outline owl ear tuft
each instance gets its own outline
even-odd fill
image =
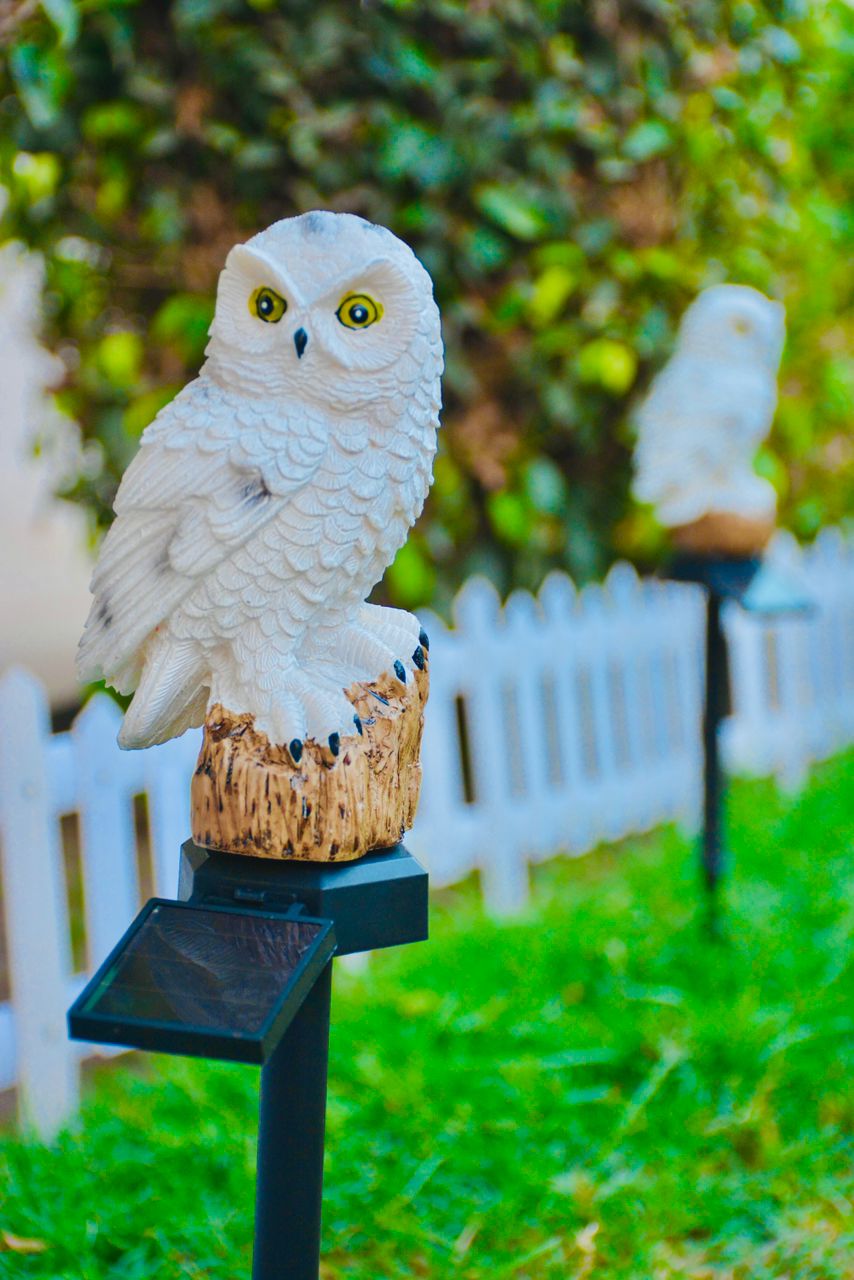
[[[328,290],[323,301],[336,309],[342,298],[351,293],[367,293],[381,301],[385,312],[396,312],[401,320],[408,314],[412,314],[418,303],[418,292],[409,274],[401,269],[397,263],[385,257],[380,257],[369,261],[356,272],[348,272],[337,280]]]
[[[228,254],[219,280],[223,282],[236,275],[253,284],[268,284],[284,288],[292,297],[294,293],[291,283],[283,273],[281,265],[260,250],[248,244],[234,245]]]
[[[267,271],[272,269],[272,264],[264,254],[253,248],[248,244],[237,244],[229,251],[223,269],[255,274],[258,270]]]

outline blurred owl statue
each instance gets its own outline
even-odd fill
[[[439,315],[430,278],[411,250],[390,232],[355,215],[315,212],[282,220],[230,251],[221,274],[205,362],[199,375],[152,421],[117,491],[114,523],[104,539],[92,581],[93,602],[77,657],[81,680],[104,679],[122,693],[134,693],[118,738],[125,748],[146,747],[206,722],[205,747],[194,787],[194,837],[213,843],[218,832],[197,830],[197,781],[215,773],[223,750],[241,750],[263,783],[272,763],[292,778],[367,754],[376,717],[359,713],[376,707],[385,717],[417,711],[418,678],[425,672],[427,642],[414,615],[364,603],[421,511],[432,478],[443,362]],[[241,851],[277,856],[275,830],[266,842],[256,830]],[[314,831],[288,837],[293,857],[318,834]]]
[[[675,543],[684,550],[714,555],[751,555],[761,551],[774,529],[776,508],[775,489],[752,470],[755,453],[771,427],[777,400],[776,379],[785,338],[785,309],[748,286],[724,284],[708,288],[699,295],[683,316],[674,354],[656,379],[637,413],[638,439],[636,447],[634,493],[640,501],[652,503],[662,524],[673,530]]]

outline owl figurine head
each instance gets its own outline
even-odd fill
[[[710,357],[732,364],[751,364],[775,376],[781,359],[785,338],[785,308],[748,285],[721,284],[704,289],[684,313],[679,330],[678,351],[702,357]]]
[[[210,331],[207,371],[227,386],[274,398],[290,396],[343,410],[399,392],[406,380],[406,361],[416,361],[422,377],[433,360],[437,378],[441,370],[440,321],[430,278],[410,248],[386,229],[355,215],[317,211],[281,220],[230,251],[219,280],[215,312]]]

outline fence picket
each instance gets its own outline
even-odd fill
[[[478,863],[485,900],[490,909],[498,913],[519,909],[528,897],[527,865],[517,856],[511,829],[514,807],[508,781],[509,751],[518,750],[518,744],[508,743],[501,700],[503,684],[512,673],[515,658],[494,588],[483,579],[474,579],[464,587],[456,601],[454,618],[457,630],[463,633],[469,659],[461,689],[469,714],[469,739],[472,771],[479,809],[482,815]]]
[[[189,780],[195,767],[202,738],[198,731],[190,731],[179,739],[145,751],[145,791],[148,801],[149,831],[152,850],[155,893],[159,896],[172,897],[176,891],[178,872],[176,852],[188,836],[190,816],[189,793]]]
[[[564,835],[563,843],[569,852],[578,853],[592,846],[595,804],[585,783],[584,751],[581,737],[578,681],[580,665],[578,616],[580,608],[574,586],[566,574],[552,573],[546,580],[539,595],[546,627],[550,636],[550,649],[554,657],[550,670],[554,681],[556,719],[555,726],[560,774],[558,789],[558,815]]]
[[[120,752],[115,740],[122,713],[105,694],[92,699],[78,718],[71,732],[77,769],[81,836],[86,853],[83,869],[88,961],[93,970],[100,965],[115,944],[119,930],[133,918],[140,905],[132,797],[142,787],[142,770],[136,758]]]
[[[4,1019],[0,1026],[5,1044],[0,1054],[0,1075],[7,1075],[11,1055],[20,1087],[19,1104],[22,1117],[44,1135],[52,1135],[77,1105],[77,1069],[67,1038],[65,1018],[68,980],[71,968],[67,898],[57,826],[51,819],[46,747],[50,735],[49,712],[44,691],[36,679],[21,669],[11,668],[0,682],[0,831],[5,914],[14,1028]]]

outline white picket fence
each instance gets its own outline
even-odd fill
[[[503,606],[485,580],[471,580],[455,602],[452,630],[425,614],[430,639],[431,692],[423,747],[424,787],[417,825],[406,842],[440,885],[479,873],[487,906],[497,914],[518,910],[528,897],[528,864],[564,852],[572,854],[672,819],[694,828],[699,814],[704,608],[699,588],[640,578],[621,563],[602,584],[577,591],[565,575],[551,575],[536,598],[519,592]],[[60,828],[62,815],[76,814],[87,974],[101,962],[140,906],[140,865],[132,798],[146,796],[153,891],[169,897],[175,892],[179,843],[188,835],[188,785],[198,749],[198,733],[145,752],[122,753],[114,742],[120,714],[108,697],[93,698],[69,732],[51,735],[45,692],[30,674],[14,668],[0,682],[0,838],[6,949],[13,999],[0,1004],[0,1091],[17,1082],[24,1112],[43,1134],[53,1132],[74,1109],[81,1048],[66,1041],[65,1010],[86,976],[72,973],[69,894]],[[810,617],[764,621],[733,608],[725,615],[732,655],[734,714],[725,727],[724,748],[731,768],[777,775],[793,786],[809,765],[854,741],[854,544],[830,530],[805,552],[781,536],[772,557],[802,577],[817,607]]]

